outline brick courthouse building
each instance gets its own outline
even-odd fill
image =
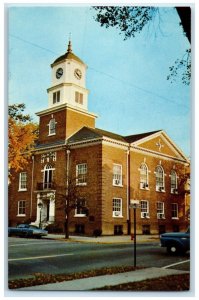
[[[86,71],[87,67],[72,51],[71,42],[69,42],[67,52],[55,60],[51,66],[52,70],[52,84],[48,90],[48,108],[36,114],[40,117],[39,130],[39,136],[36,147],[33,151],[28,168],[15,175],[9,187],[9,226],[24,222],[31,222],[44,227],[50,224],[57,230],[64,231],[65,214],[63,208],[60,204],[59,195],[66,193],[69,173],[75,180],[75,185],[78,191],[81,204],[71,210],[69,220],[71,233],[84,233],[91,236],[95,230],[101,230],[103,235],[128,234],[133,230],[133,212],[129,207],[130,199],[140,200],[141,207],[137,209],[137,233],[142,234],[156,234],[160,232],[184,230],[188,224],[189,196],[189,189],[185,181],[189,162],[182,152],[163,130],[149,132],[128,136],[123,136],[99,129],[95,127],[96,114],[88,112],[88,91],[85,84]],[[38,203],[42,204],[42,208],[39,207]]]

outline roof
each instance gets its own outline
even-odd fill
[[[163,130],[159,130],[155,131],[149,132],[138,134],[126,136],[123,138],[129,143],[131,143],[141,139],[149,136],[158,132],[162,131]]]
[[[67,59],[72,59],[77,61],[81,63],[82,64],[84,64],[84,62],[77,56],[72,52],[72,48],[71,41],[69,41],[67,52],[59,57],[54,61],[52,65],[58,62],[60,62]]]
[[[92,128],[84,126],[80,130],[70,137],[68,141],[69,143],[73,143],[87,140],[91,140],[97,138],[107,137],[121,142],[127,143],[131,143],[151,135],[157,132],[161,131],[161,130],[143,133],[134,135],[126,136],[119,135],[114,133],[97,128]]]

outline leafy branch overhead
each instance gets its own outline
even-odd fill
[[[97,12],[94,18],[102,27],[104,26],[105,28],[114,27],[119,30],[119,34],[124,34],[124,40],[133,37],[133,38],[143,30],[146,26],[155,21],[157,16],[161,21],[161,12],[160,8],[156,7],[152,7],[124,6],[94,6],[93,9]],[[182,72],[182,82],[187,85],[191,84],[190,83],[191,75],[191,61],[190,56],[191,50],[187,49],[185,55],[187,54],[188,60],[184,59],[178,59],[175,61],[174,66],[170,67],[170,73],[167,77],[172,83],[178,75],[181,70]],[[182,26],[183,33],[191,44],[191,12],[190,7],[174,7],[180,19],[179,26]]]

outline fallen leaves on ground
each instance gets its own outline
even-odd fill
[[[137,267],[137,268],[130,266],[126,266],[124,267],[116,267],[104,268],[93,270],[76,273],[70,274],[53,274],[39,273],[29,274],[33,276],[32,277],[32,278],[23,279],[9,280],[8,285],[9,289],[17,289],[19,288],[46,284],[60,282],[78,279],[86,278],[103,275],[120,273],[132,271],[141,269]]]
[[[186,291],[190,289],[190,275],[188,274],[181,274],[177,275],[169,275],[169,276],[152,279],[144,280],[146,281],[135,282],[131,282],[123,284],[121,284],[113,286],[106,286],[96,290],[123,291]]]

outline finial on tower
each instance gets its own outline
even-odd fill
[[[69,40],[67,52],[70,53],[72,52],[72,48],[71,37],[71,33],[69,33]]]

